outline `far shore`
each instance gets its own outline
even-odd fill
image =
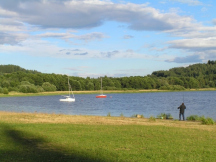
[[[68,93],[68,91],[60,91],[48,92],[30,93],[22,93],[13,91],[6,94],[0,94],[0,97],[4,97],[21,96],[41,96],[58,95],[67,95]],[[160,92],[179,92],[177,91],[166,90],[150,89],[144,89],[142,90],[104,90],[103,92],[104,94],[121,93],[143,93]],[[96,91],[73,91],[74,94],[100,94],[100,90]],[[182,91],[182,92],[187,91],[215,91],[216,89],[216,88],[204,88],[200,89],[187,89]]]

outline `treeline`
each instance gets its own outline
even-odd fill
[[[23,68],[19,67],[21,66],[13,65],[9,65],[11,64],[7,65],[0,65],[0,74],[5,73],[11,73],[19,71],[22,71],[28,73],[41,73],[35,70],[27,70]]]
[[[157,71],[153,72],[151,76],[162,77],[166,77],[164,78],[171,77],[192,77],[196,78],[201,76],[205,76],[212,75],[216,74],[216,61],[210,61],[210,60],[206,63],[208,64],[197,64],[191,65],[187,67],[184,68],[184,67],[173,68],[167,71],[160,70],[162,71]]]
[[[115,78],[111,77],[103,76],[103,90],[119,90],[142,89],[150,89],[173,90],[182,90],[190,88],[205,88],[216,87],[216,61],[209,61],[205,64],[197,64],[191,65],[187,67],[173,68],[167,71],[154,71],[151,75],[145,76],[136,76]],[[0,93],[7,93],[11,91],[14,91],[26,93],[34,93],[48,91],[68,91],[68,76],[64,75],[54,74],[46,74],[31,70],[26,70],[18,66],[12,65],[0,65]],[[69,81],[74,91],[95,90],[100,90],[100,78],[89,78],[91,77],[84,78],[80,77],[70,76]]]

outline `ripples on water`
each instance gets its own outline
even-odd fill
[[[75,94],[76,102],[60,102],[59,100],[62,96],[41,96],[19,97],[4,97],[0,98],[0,111],[29,112],[54,113],[57,114],[84,115],[94,115],[107,116],[108,112],[113,116],[119,116],[122,114],[127,117],[137,114],[141,114],[145,117],[156,116],[162,113],[169,113],[176,119],[178,119],[178,114],[179,110],[176,108],[184,101],[187,108],[185,114],[186,117],[192,115],[196,115],[210,117],[216,120],[216,103],[215,99],[216,91],[197,91],[195,92],[164,92],[144,93],[108,94],[106,99],[99,98],[95,98],[96,94]]]

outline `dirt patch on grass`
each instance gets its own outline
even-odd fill
[[[156,125],[171,127],[190,128],[194,128],[207,130],[211,131],[212,130],[216,130],[216,125],[203,125],[199,122],[184,121],[168,120],[156,119],[156,121],[153,121],[147,118],[117,117],[94,116],[72,115],[54,114],[36,113],[38,112],[33,113],[29,113],[21,112],[23,113],[10,112],[6,112],[0,111],[0,120],[1,122],[12,123],[61,123],[82,124],[91,124],[116,125],[141,125],[158,126]]]

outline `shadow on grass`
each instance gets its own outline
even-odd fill
[[[33,135],[22,131],[16,130],[11,127],[7,125],[2,125],[1,123],[1,127],[0,131],[3,131],[4,137],[5,135],[9,146],[8,145],[7,149],[1,147],[1,143],[0,146],[0,161],[15,161],[36,162],[42,161],[45,162],[47,161],[52,162],[59,161],[64,162],[62,161],[77,162],[93,162],[91,161],[98,162],[103,162],[108,161],[110,160],[104,159],[100,159],[97,157],[91,156],[89,152],[88,153],[79,151],[80,150],[73,150],[72,149],[73,153],[70,153],[62,148],[57,147],[49,146],[49,142],[46,139],[39,137]]]

